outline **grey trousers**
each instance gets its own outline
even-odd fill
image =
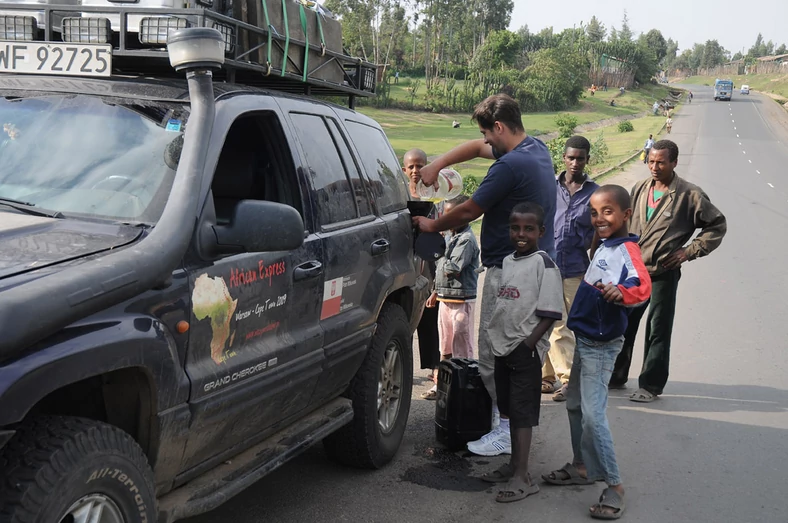
[[[497,402],[494,375],[495,361],[492,347],[487,330],[488,325],[494,310],[500,285],[502,269],[495,267],[486,268],[481,301],[478,346],[480,376],[495,406]]]

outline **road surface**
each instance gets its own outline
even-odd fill
[[[627,490],[625,521],[648,523],[679,522],[788,522],[788,346],[785,327],[788,322],[788,246],[788,114],[767,96],[736,94],[731,102],[713,102],[711,89],[692,86],[696,98],[675,115],[672,138],[681,149],[677,173],[702,187],[728,218],[729,231],[721,247],[710,256],[691,263],[683,269],[674,331],[670,380],[663,397],[651,404],[631,403],[626,396],[636,388],[636,376],[642,360],[642,341],[638,341],[629,390],[612,391],[609,412],[619,463]],[[452,522],[589,521],[588,506],[598,497],[603,484],[587,487],[542,487],[540,494],[510,505],[494,502],[495,491],[474,477],[499,465],[505,458],[484,458],[445,452],[434,443],[434,404],[418,398],[428,387],[425,371],[416,371],[409,428],[397,459],[380,472],[357,471],[333,465],[317,446],[211,513],[190,519],[188,523],[353,522]],[[532,452],[532,471],[537,477],[571,460],[568,424],[564,407],[545,398]],[[648,174],[645,166],[636,162],[627,172],[604,180],[628,187]]]

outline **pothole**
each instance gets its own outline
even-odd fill
[[[402,474],[401,479],[418,485],[439,490],[448,490],[460,492],[479,492],[487,490],[490,485],[471,475],[472,465],[467,457],[473,455],[469,453],[457,453],[438,446],[427,446],[416,450],[415,455],[430,460],[426,463],[409,468]]]

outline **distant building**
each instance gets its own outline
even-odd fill
[[[788,54],[782,54],[780,55],[765,56],[757,58],[757,61],[765,63],[773,63],[788,64]]]

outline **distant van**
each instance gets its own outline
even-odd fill
[[[742,85],[740,91],[741,94],[750,94],[750,90],[748,85]]]
[[[732,92],[734,87],[732,80],[728,80],[716,79],[714,87],[714,101],[721,100],[730,101],[732,96]]]

